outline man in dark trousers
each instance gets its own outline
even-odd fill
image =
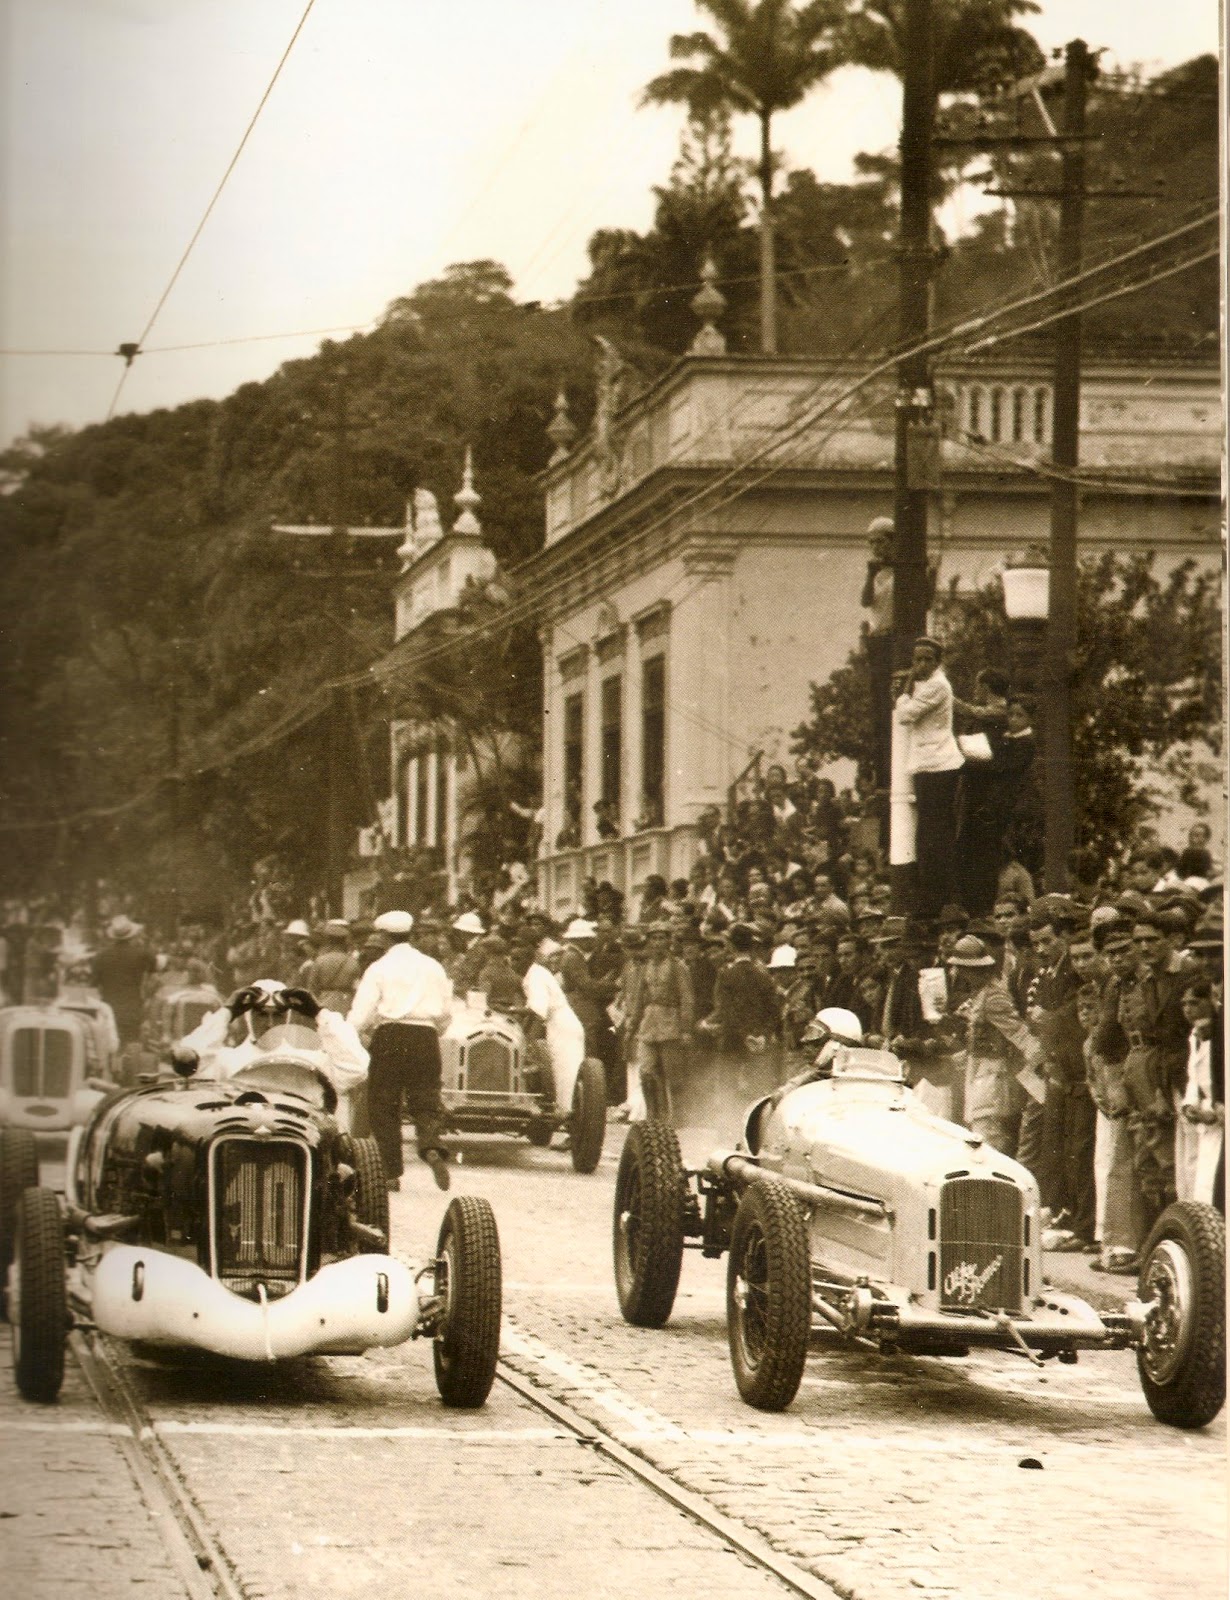
[[[1057,1219],[1066,1214],[1066,1227],[1074,1237],[1057,1247],[1093,1251],[1096,1228],[1093,1160],[1097,1112],[1088,1086],[1083,1047],[1084,1033],[1077,1015],[1077,995],[1082,985],[1068,950],[1076,919],[1071,905],[1049,894],[1036,902],[1031,912],[1031,943],[1039,964],[1029,991],[1026,1019],[1042,1046],[1046,1093],[1040,1120],[1035,1112],[1028,1129],[1023,1122],[1017,1158],[1035,1173],[1045,1203]]]
[[[398,1190],[403,1169],[401,1123],[403,1094],[408,1116],[414,1121],[420,1157],[431,1166],[437,1186],[448,1190],[450,1183],[446,1152],[439,1143],[442,1126],[440,1038],[452,1019],[452,984],[440,963],[412,946],[409,939],[414,920],[409,911],[393,910],[375,918],[374,929],[390,937],[390,949],[367,968],[360,979],[348,1019],[369,1049],[368,1112],[372,1133],[377,1140],[390,1190]]]
[[[117,915],[107,927],[107,944],[94,959],[93,968],[95,982],[101,997],[112,1009],[121,1046],[137,1040],[140,1035],[143,1013],[145,979],[155,970],[155,958],[141,935],[141,927],[124,915]]]
[[[921,970],[932,963],[933,942],[924,925],[899,917],[888,917],[875,943],[883,964],[884,994],[880,1018],[867,1042],[886,1048],[898,1057],[905,1068],[908,1082],[928,1109],[945,1117],[958,1114],[953,1092],[957,1074],[953,1045],[924,1014],[919,982]]]
[[[751,926],[737,922],[726,933],[731,958],[719,971],[715,981],[713,1010],[701,1026],[715,1038],[717,1050],[716,1069],[726,1088],[734,1087],[739,1093],[767,1092],[777,1085],[782,1002],[780,992],[766,968],[754,956],[757,934]]]

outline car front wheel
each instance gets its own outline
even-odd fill
[[[1137,1359],[1141,1386],[1150,1409],[1161,1422],[1187,1429],[1203,1427],[1219,1414],[1226,1395],[1225,1306],[1225,1222],[1212,1206],[1184,1200],[1168,1207],[1157,1221],[1141,1253],[1138,1297],[1150,1307]]]
[[[445,1405],[470,1409],[484,1405],[494,1380],[499,1351],[502,1287],[500,1246],[495,1216],[489,1203],[480,1197],[458,1196],[450,1202],[441,1225],[437,1249],[436,1292],[443,1304],[433,1346],[433,1358],[437,1388]]]
[[[671,1125],[651,1119],[630,1125],[616,1175],[613,1240],[615,1281],[620,1308],[626,1322],[643,1327],[662,1327],[670,1316],[680,1277],[684,1238],[685,1176],[677,1136]]]
[[[26,1190],[17,1205],[13,1260],[9,1270],[8,1314],[12,1327],[13,1362],[18,1390],[25,1399],[43,1404],[56,1401],[63,1383],[66,1339],[69,1323],[65,1276],[65,1253],[63,1227],[57,1195],[49,1189],[33,1187]]]
[[[13,1255],[17,1213],[20,1197],[27,1188],[39,1185],[39,1167],[36,1143],[33,1133],[24,1128],[0,1127],[0,1300],[3,1295],[4,1283]]]
[[[745,1402],[763,1411],[779,1411],[789,1405],[797,1393],[805,1366],[811,1326],[810,1260],[805,1215],[793,1193],[777,1179],[754,1182],[742,1197],[733,1225],[727,1277],[727,1327],[732,1364],[739,1393]]]
[[[373,1137],[361,1137],[352,1139],[356,1177],[355,1211],[359,1221],[380,1231],[385,1239],[381,1246],[364,1244],[360,1246],[361,1253],[384,1253],[390,1248],[390,1210],[387,1182],[378,1145]]]

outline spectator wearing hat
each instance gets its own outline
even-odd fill
[[[124,914],[113,918],[107,927],[107,942],[93,960],[94,979],[102,999],[112,1010],[121,1047],[139,1040],[143,1014],[143,991],[146,980],[155,970],[155,957],[143,938],[141,927]]]
[[[959,937],[948,958],[951,980],[950,1006],[965,1024],[964,1112],[966,1125],[993,1147],[1012,1157],[1015,1153],[1024,1095],[1020,1074],[1037,1074],[1042,1054],[1040,1046],[1016,1008],[989,946],[973,934]]]
[[[562,948],[559,959],[558,976],[570,1006],[585,1029],[587,1054],[596,1056],[598,1052],[598,1033],[604,1008],[602,987],[591,974],[589,958],[596,946],[597,930],[593,921],[577,916],[569,921],[562,935]]]
[[[1121,1064],[1108,1060],[1098,1048],[1098,1029],[1104,984],[1089,980],[1077,993],[1077,1016],[1085,1037],[1083,1048],[1087,1079],[1096,1110],[1094,1161],[1095,1205],[1095,1236],[1100,1245],[1100,1255],[1090,1266],[1092,1271],[1128,1274],[1136,1270],[1137,1206],[1132,1147],[1126,1119],[1127,1103],[1123,1088]],[[1117,935],[1131,956],[1130,933]]]
[[[439,1039],[452,1020],[452,984],[440,963],[412,945],[409,937],[415,921],[409,912],[394,909],[375,918],[374,929],[389,938],[389,949],[361,974],[348,1019],[369,1049],[368,1114],[391,1189],[398,1189],[403,1167],[401,1126],[403,1097],[408,1117],[414,1121],[420,1157],[431,1166],[438,1188],[448,1189],[450,1181],[445,1150],[439,1141],[443,1125]]]
[[[276,963],[277,973],[286,984],[293,986],[310,987],[306,980],[314,954],[311,930],[304,919],[297,918],[291,920],[282,931],[279,941],[279,949]]]
[[[917,911],[921,917],[935,917],[955,894],[956,797],[964,758],[953,734],[953,691],[941,665],[942,648],[934,639],[923,637],[915,641],[911,669],[894,680],[899,688],[893,716],[906,733],[905,767],[912,780],[917,812],[915,852],[917,865]]]
[[[1071,1237],[1063,1241],[1066,1248],[1093,1251],[1096,1222],[1093,1165],[1096,1115],[1086,1076],[1083,1035],[1077,1015],[1076,994],[1081,986],[1067,949],[1075,924],[1075,908],[1061,896],[1047,895],[1036,901],[1031,912],[1031,942],[1038,965],[1027,995],[1026,1018],[1042,1045],[1047,1092],[1039,1114],[1031,1104],[1024,1115],[1018,1157],[1033,1172],[1057,1228],[1065,1225]]]
[[[881,964],[884,998],[879,1016],[874,1018],[868,1044],[881,1044],[901,1059],[907,1078],[920,1100],[939,1116],[951,1117],[955,1112],[953,1089],[955,1062],[937,1027],[925,1019],[920,988],[920,972],[931,963],[931,943],[921,924],[896,916],[887,918],[874,942]]]
[[[480,946],[486,931],[479,915],[472,910],[461,913],[452,920],[448,933],[449,955],[443,963],[453,985],[455,994],[464,995],[480,988],[479,977],[483,963],[483,956]]]
[[[1175,1199],[1175,1106],[1186,1085],[1190,1026],[1182,1006],[1186,977],[1171,966],[1172,949],[1165,928],[1153,913],[1140,913],[1133,919],[1131,937],[1136,959],[1130,980],[1117,979],[1106,988],[1098,1034],[1098,1046],[1111,1060],[1121,1059],[1137,1182],[1142,1206],[1136,1245],[1140,1244],[1161,1211]]]
[[[349,923],[343,919],[331,919],[325,923],[320,935],[324,948],[307,966],[303,984],[325,1008],[343,1014],[349,1010],[355,987],[361,975],[359,963],[351,952]]]
[[[687,1073],[689,1046],[695,1024],[694,1001],[691,979],[686,963],[672,952],[670,924],[662,920],[644,929],[646,940],[645,959],[627,1017],[627,1034],[635,1054],[641,1090],[648,1115],[663,1120],[673,1120]]]
[[[753,1072],[762,1080],[761,1091],[766,1092],[777,1083],[776,1046],[780,1036],[781,1000],[777,987],[756,955],[757,934],[749,924],[735,923],[726,935],[730,958],[716,975],[713,1010],[701,1026],[715,1040],[717,1089],[732,1089],[741,1094],[753,1092]]]
[[[622,1105],[627,1095],[626,1071],[617,1031],[611,1016],[611,1008],[617,998],[624,955],[620,942],[618,922],[609,910],[600,910],[594,915],[595,941],[588,959],[589,972],[600,1008],[594,1031],[594,1054],[603,1063],[608,1107]]]

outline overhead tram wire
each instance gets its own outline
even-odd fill
[[[1140,255],[1144,250],[1191,231],[1199,224],[1219,217],[1215,212],[1124,253],[1121,257],[1073,276],[1047,290],[1004,305],[958,325],[948,334],[925,341],[925,347],[940,347],[953,341],[958,333],[980,333],[980,338],[964,352],[1041,328],[1070,315],[1073,308],[1066,305],[1029,324],[989,336],[980,332],[999,315],[1039,302],[1109,268]],[[280,740],[321,713],[324,692],[336,686],[354,686],[372,681],[371,665],[329,683],[320,685],[267,729],[190,769],[194,775],[216,770]],[[895,354],[840,391],[812,415],[805,415],[783,434],[769,441],[723,475],[708,489],[698,492],[667,516],[650,523],[641,532],[652,532],[709,497],[710,492],[741,477],[748,467],[798,437],[897,363]],[[494,627],[514,626],[541,611],[542,591],[501,611],[497,616],[413,653],[389,675],[391,683],[435,656],[480,639]],[[1136,291],[1218,255],[1214,248],[1141,279],[1086,297],[1077,308],[1083,310]],[[157,785],[112,808],[93,808],[73,816],[33,822],[0,822],[0,832],[22,831],[44,827],[68,825],[79,818],[116,814],[144,801]],[[709,510],[710,515],[794,462],[769,464],[752,483],[742,482]],[[562,579],[547,587],[547,596],[561,591],[570,580]]]
[[[162,311],[240,158],[292,50],[300,35],[315,4],[315,0],[308,1],[229,163],[141,334],[133,347],[120,346],[120,353],[125,353],[125,366],[107,414],[107,421],[113,416],[129,370]]]

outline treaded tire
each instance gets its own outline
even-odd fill
[[[684,1244],[684,1214],[686,1180],[676,1131],[670,1124],[650,1119],[630,1125],[617,1170],[613,1219],[613,1248],[616,1291],[623,1318],[634,1326],[661,1328],[670,1316],[679,1282]]]
[[[8,1268],[12,1260],[18,1202],[25,1189],[39,1186],[39,1162],[34,1134],[28,1129],[12,1127],[0,1128],[0,1305],[3,1301]]]
[[[1143,1302],[1160,1301],[1160,1310],[1148,1319],[1144,1344],[1137,1349],[1138,1372],[1146,1401],[1157,1420],[1188,1430],[1205,1426],[1216,1417],[1224,1405],[1226,1393],[1225,1306],[1225,1220],[1212,1206],[1187,1200],[1169,1206],[1158,1219],[1142,1251],[1137,1293]]]
[[[64,1377],[65,1345],[69,1322],[65,1276],[65,1252],[63,1227],[57,1195],[47,1188],[27,1187],[18,1204],[11,1280],[17,1289],[16,1316],[12,1318],[13,1363],[18,1390],[26,1400],[50,1404],[58,1398]]]
[[[570,1122],[572,1166],[577,1173],[590,1174],[596,1169],[600,1160],[605,1139],[607,1106],[605,1068],[596,1058],[586,1058],[581,1065],[574,1089],[572,1114]]]
[[[765,1411],[782,1411],[795,1397],[805,1368],[811,1325],[811,1287],[809,1250],[805,1215],[797,1199],[784,1184],[773,1178],[752,1183],[742,1197],[733,1225],[727,1277],[727,1330],[733,1370],[740,1395],[747,1404]]]
[[[437,1388],[445,1406],[471,1409],[484,1405],[493,1383],[499,1352],[502,1289],[500,1244],[494,1213],[485,1198],[459,1195],[450,1202],[441,1224],[437,1254],[442,1264],[437,1270],[436,1292],[445,1300],[441,1322],[432,1347]]]
[[[360,1245],[360,1253],[387,1253],[391,1241],[390,1228],[390,1212],[387,1182],[378,1145],[374,1137],[352,1138],[357,1185],[356,1196],[356,1215],[359,1221],[382,1231],[385,1241],[384,1246]]]

